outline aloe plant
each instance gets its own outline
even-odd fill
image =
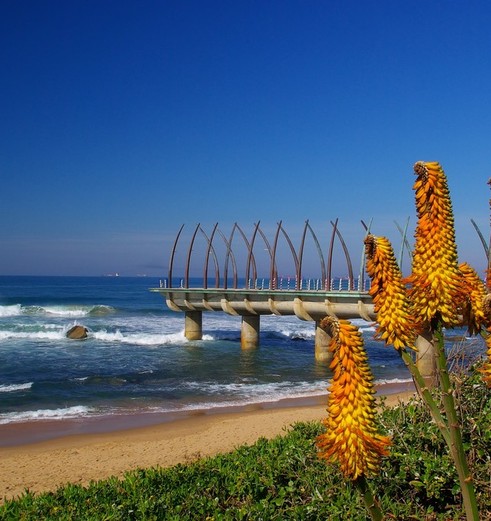
[[[477,521],[479,517],[475,492],[462,440],[460,421],[456,410],[444,343],[443,330],[466,324],[470,334],[482,334],[486,340],[488,360],[482,368],[484,382],[491,386],[491,304],[487,289],[491,288],[489,266],[487,274],[487,287],[469,264],[458,264],[452,204],[445,174],[439,163],[418,161],[414,166],[416,177],[414,185],[417,220],[411,274],[404,280],[389,239],[368,234],[365,239],[366,268],[371,280],[370,290],[376,315],[376,336],[396,349],[412,375],[417,390],[443,436],[455,465],[459,479],[467,520]],[[353,432],[358,432],[359,439],[346,428],[342,437],[339,425],[352,425],[354,411],[362,411],[371,388],[349,373],[350,355],[345,355],[340,369],[334,359],[334,371],[328,403],[328,418],[325,422],[327,432],[318,443],[322,456],[338,460],[342,467],[359,457],[358,445],[367,441],[363,428],[357,425]],[[369,465],[371,454],[368,449],[363,453],[366,459],[365,464],[358,463],[358,473],[343,472],[360,488],[373,520],[379,520],[382,515],[375,499],[371,494],[366,479],[379,464],[388,444],[386,439],[381,447],[380,438],[369,442],[377,454],[376,464]],[[442,403],[438,402],[427,379],[421,373],[410,352],[417,349],[417,338],[422,335],[429,340]],[[340,341],[338,331],[331,325],[328,331],[333,337],[333,345],[341,343],[345,352],[355,349],[357,353],[363,348],[345,334]],[[328,446],[325,440],[334,440]]]

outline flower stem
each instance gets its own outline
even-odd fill
[[[468,521],[478,521],[479,516],[472,477],[470,473],[463,445],[460,424],[457,415],[447,364],[447,360],[444,347],[444,339],[441,322],[439,322],[434,333],[436,352],[436,361],[442,395],[443,403],[448,422],[449,432],[449,440],[447,442],[458,473],[465,510]]]
[[[381,510],[378,502],[375,497],[372,493],[369,487],[364,475],[362,475],[353,482],[356,487],[359,491],[363,497],[366,507],[370,514],[373,521],[383,521],[383,514]]]
[[[434,421],[441,432],[447,444],[450,444],[450,432],[446,421],[440,411],[439,407],[427,386],[425,381],[419,370],[413,360],[410,354],[406,349],[402,349],[400,352],[402,359],[412,376],[418,393],[426,404]]]

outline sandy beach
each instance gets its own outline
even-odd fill
[[[228,452],[241,445],[254,443],[260,437],[270,438],[282,433],[292,424],[299,421],[319,420],[325,416],[325,396],[306,403],[262,404],[246,407],[234,412],[222,412],[210,414],[204,411],[162,423],[98,433],[93,427],[83,434],[72,434],[19,445],[0,447],[0,498],[15,498],[27,489],[34,492],[51,491],[69,482],[83,485],[112,476],[122,477],[125,472],[138,468],[157,466],[165,467],[220,453]],[[30,424],[16,427],[2,426],[0,433],[2,438],[20,435],[23,431],[48,429],[46,437],[50,437],[49,430],[52,425]],[[393,405],[408,398],[414,393],[406,388],[386,392],[386,405]]]

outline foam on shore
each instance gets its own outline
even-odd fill
[[[0,424],[0,447],[12,447],[31,444],[64,437],[76,435],[108,433],[177,422],[188,418],[221,414],[227,414],[248,412],[256,410],[266,410],[301,407],[323,406],[327,404],[327,393],[284,398],[278,400],[257,402],[235,405],[188,409],[179,411],[167,412],[137,412],[117,415],[83,416],[77,416],[73,414],[64,414],[58,416],[46,414],[40,414],[36,419],[26,418],[31,421],[18,421],[10,423]],[[402,380],[376,385],[377,395],[382,396],[396,395],[415,391],[412,382]]]

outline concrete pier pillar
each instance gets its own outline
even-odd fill
[[[202,340],[202,311],[185,311],[185,337],[189,340]]]
[[[435,352],[436,350],[433,341],[433,335],[428,329],[419,335],[415,343],[416,348],[418,349],[416,359],[416,366],[423,377],[428,387],[434,387],[436,384],[436,359]]]
[[[323,329],[320,326],[320,321],[316,319],[315,326],[315,360],[318,362],[327,364],[331,362],[332,358],[332,354],[329,350],[329,344],[331,340],[331,336]]]
[[[260,320],[260,315],[242,315],[241,332],[241,347],[243,350],[254,349],[259,346]]]

